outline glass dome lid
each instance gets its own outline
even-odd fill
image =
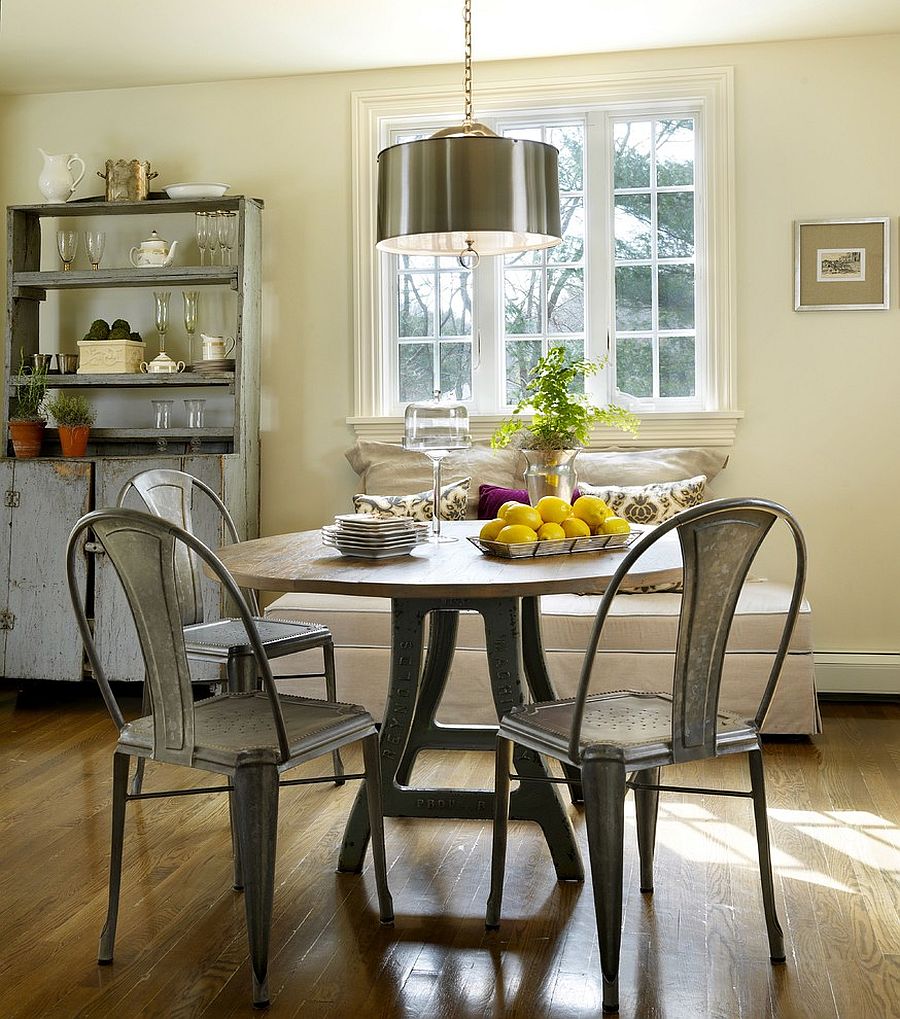
[[[405,410],[403,446],[409,449],[426,450],[447,450],[471,446],[468,410],[464,404],[450,398],[442,398],[440,391],[436,389],[433,399],[410,403]]]

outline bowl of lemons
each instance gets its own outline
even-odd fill
[[[533,506],[515,501],[506,502],[499,509],[497,518],[484,524],[478,536],[468,540],[485,554],[508,558],[519,558],[620,549],[630,544],[639,534],[628,521],[615,515],[605,501],[595,496],[582,496],[571,504],[556,496],[545,496]]]

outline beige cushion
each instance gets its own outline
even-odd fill
[[[616,515],[636,524],[657,524],[663,522],[682,510],[698,505],[704,501],[706,481],[704,474],[679,481],[659,482],[646,485],[620,486],[605,485],[595,486],[580,482],[580,494],[600,497]]]
[[[389,599],[306,593],[284,595],[268,606],[266,617],[316,622],[329,627],[338,646],[390,647],[390,603]],[[602,650],[674,651],[681,597],[677,594],[651,593],[615,597],[605,625]],[[787,585],[766,581],[747,583],[741,592],[729,641],[729,651],[763,652],[776,650],[791,592]],[[585,650],[601,595],[559,594],[541,598],[543,646],[548,651],[581,651]],[[472,649],[484,649],[484,628],[477,612],[462,612],[457,647]],[[811,651],[810,605],[803,601],[790,647],[795,651]]]
[[[378,495],[370,493],[353,495],[353,505],[355,513],[364,513],[387,517],[410,518],[421,521],[430,521],[433,517],[434,487],[427,490],[412,494],[402,494]],[[443,520],[462,520],[466,518],[470,480],[466,478],[461,481],[441,486],[439,514]]]
[[[711,481],[726,465],[728,455],[716,449],[687,447],[644,450],[580,451],[575,462],[579,480],[592,485],[640,485],[691,478],[702,474]],[[352,468],[361,478],[365,492],[389,495],[400,495],[427,489],[433,478],[431,462],[424,453],[405,450],[400,445],[359,439],[345,455]],[[525,456],[516,449],[494,449],[477,445],[467,449],[452,452],[442,463],[442,481],[447,482],[471,478],[468,517],[476,518],[479,486],[488,484],[519,489],[524,487]]]

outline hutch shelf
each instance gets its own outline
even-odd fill
[[[0,676],[17,680],[81,680],[89,675],[65,587],[64,554],[68,534],[78,517],[91,509],[114,504],[123,483],[140,470],[165,466],[187,471],[209,484],[230,507],[242,538],[258,535],[259,435],[259,357],[261,318],[261,200],[238,196],[183,201],[158,198],[136,203],[110,203],[95,199],[67,203],[13,206],[7,209],[8,240],[5,351],[6,376],[2,408],[6,455],[0,458],[0,662]],[[173,375],[50,375],[50,389],[88,389],[107,426],[120,400],[142,389],[154,398],[166,389],[183,396],[208,394],[227,401],[232,423],[199,429],[114,426],[93,428],[87,457],[62,459],[55,428],[46,429],[43,457],[17,461],[8,438],[8,421],[21,357],[60,348],[59,335],[41,336],[40,308],[49,293],[66,291],[141,288],[220,288],[233,293],[234,320],[226,331],[235,336],[235,371],[211,375],[186,372]],[[150,217],[220,210],[237,213],[237,234],[233,266],[174,265],[157,269],[111,268],[63,271],[41,269],[42,220],[49,239],[56,230],[55,220],[91,217],[135,217],[135,238],[151,229]],[[112,680],[143,681],[143,668],[130,615],[112,568],[94,544],[86,541],[79,577],[92,613],[97,645]],[[216,512],[199,500],[194,508],[194,526],[201,539],[214,548],[223,540]],[[210,619],[220,611],[217,586],[208,581],[204,599]]]

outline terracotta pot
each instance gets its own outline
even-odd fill
[[[80,457],[85,456],[89,437],[91,429],[88,425],[70,426],[59,425],[58,430],[63,456],[70,457]]]
[[[45,426],[45,422],[41,420],[10,420],[9,425],[10,433],[16,458],[34,458],[40,455]]]

